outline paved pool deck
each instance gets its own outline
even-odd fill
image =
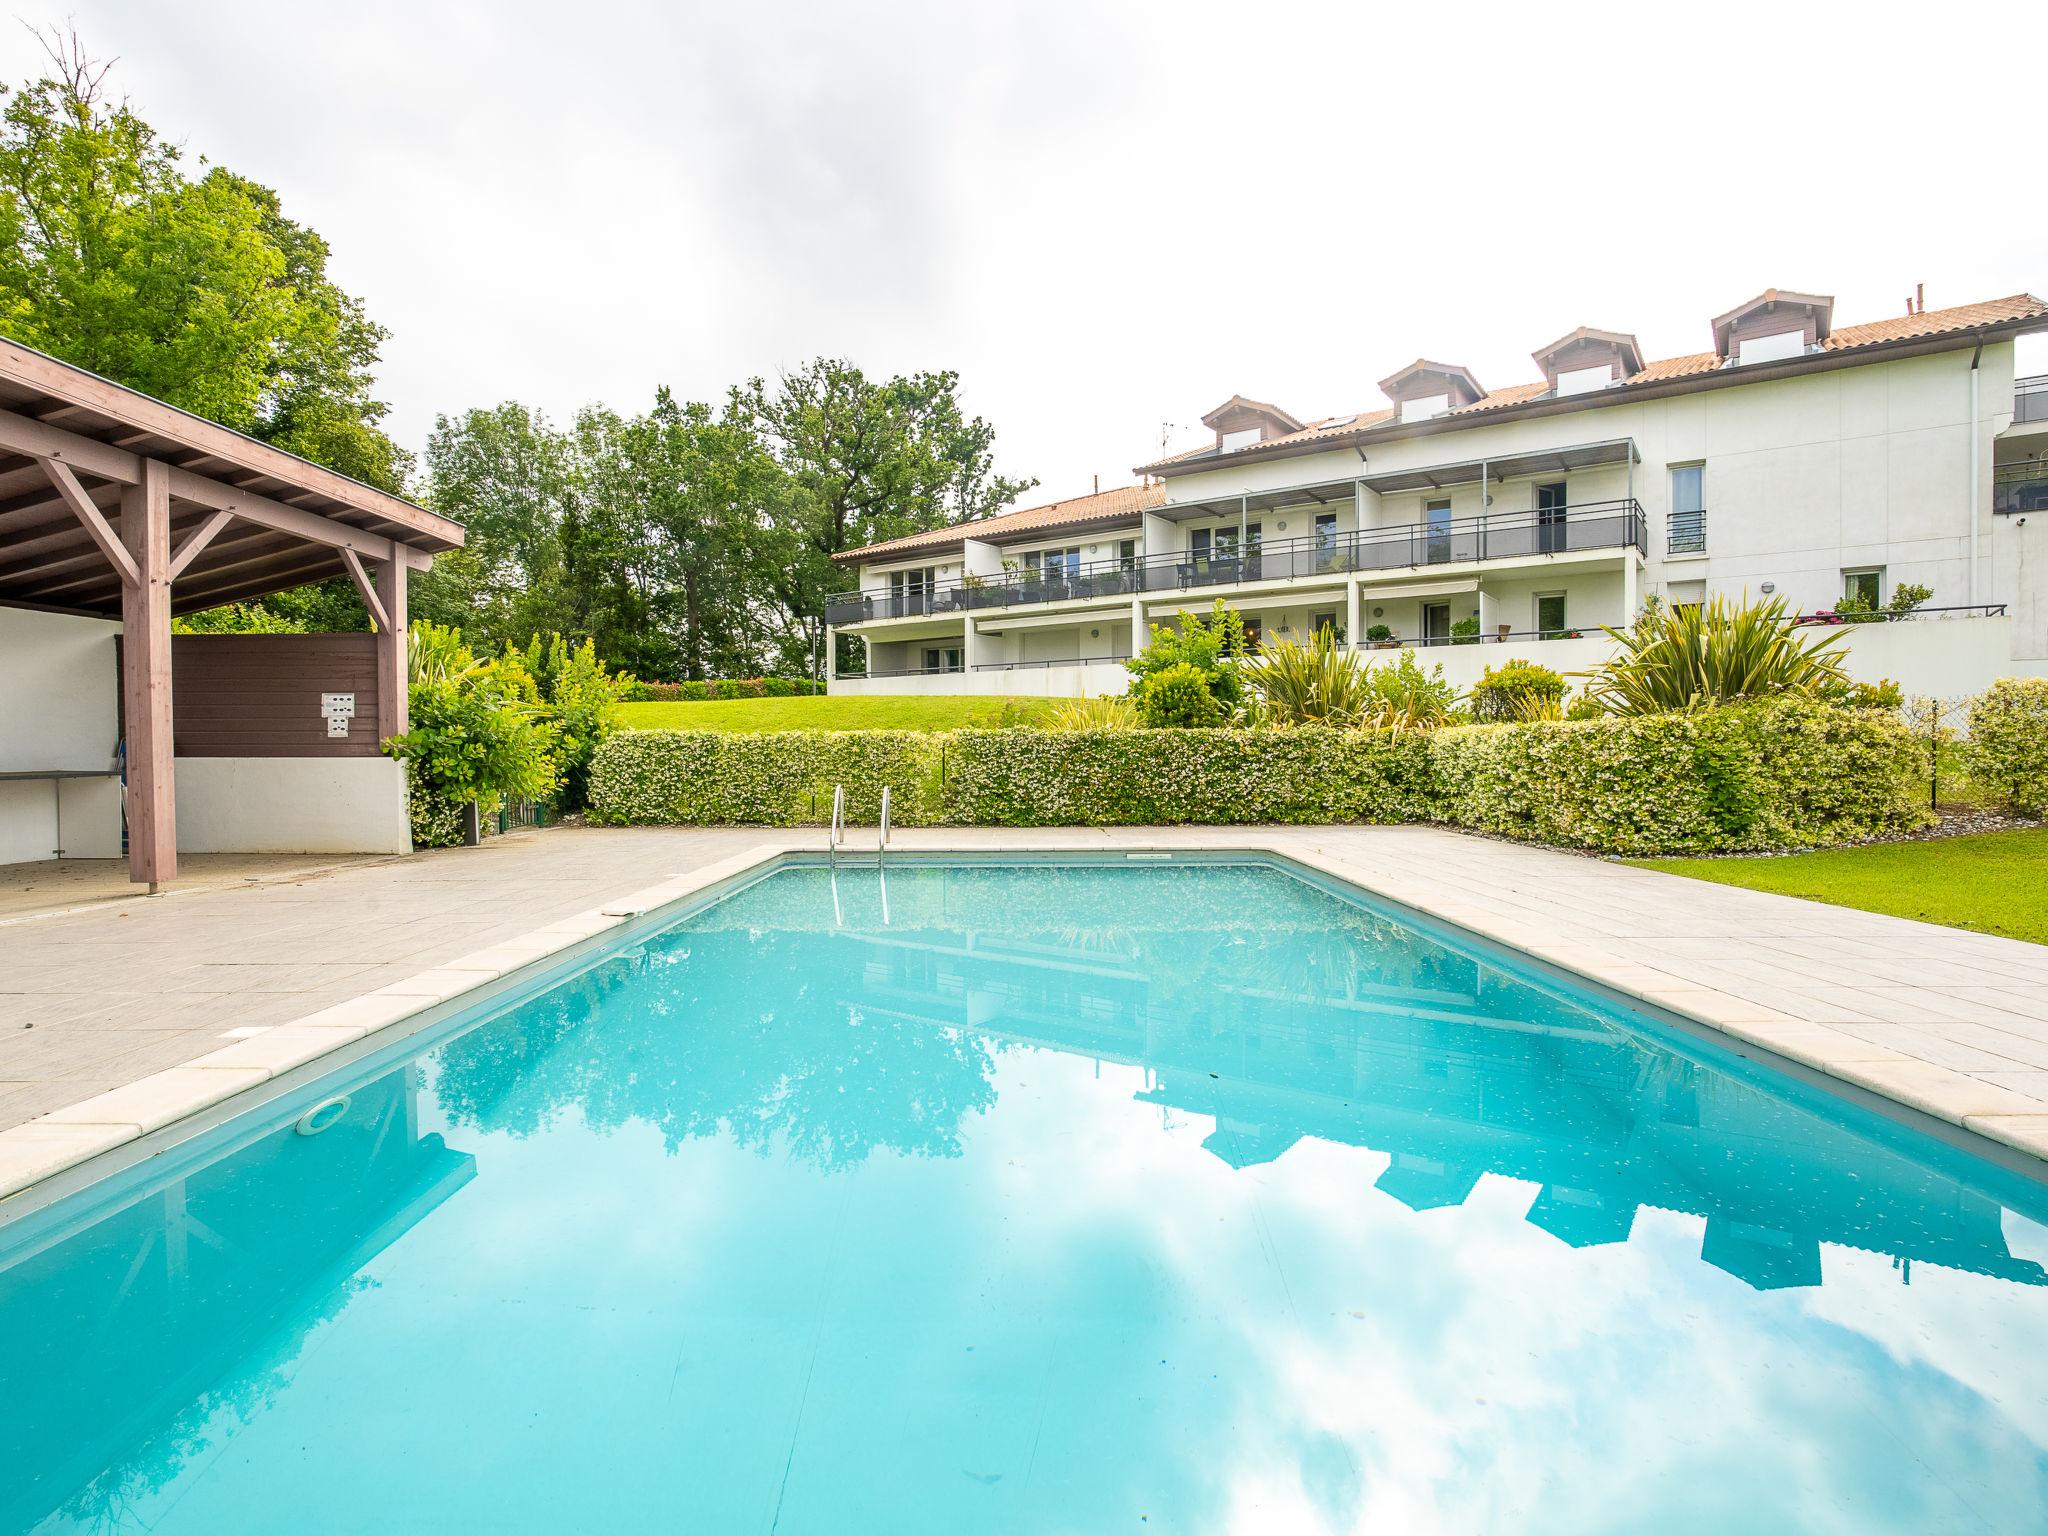
[[[593,829],[569,827],[497,837],[483,846],[373,861],[302,862],[155,897],[103,900],[42,915],[0,915],[0,1195],[363,1036],[623,921],[624,897],[667,901],[783,848],[823,850],[820,830]],[[2028,1153],[2048,1159],[2048,947],[1838,908],[1425,826],[1305,828],[901,829],[894,850],[1270,849],[1804,1065]],[[872,847],[873,830],[853,830],[849,847]]]

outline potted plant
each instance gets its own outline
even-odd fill
[[[1393,629],[1384,623],[1375,623],[1366,630],[1366,639],[1374,649],[1393,649],[1398,641]]]

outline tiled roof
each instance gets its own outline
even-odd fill
[[[832,559],[844,563],[952,548],[967,538],[996,541],[1023,538],[1039,533],[1128,521],[1142,511],[1163,504],[1166,498],[1163,485],[1141,483],[981,519],[932,529],[837,554]]]
[[[2048,303],[2027,293],[2009,297],[1838,328],[1820,345],[1825,354],[1974,330],[2011,321],[2048,318]],[[1328,418],[1294,433],[1274,437],[1223,456],[1208,447],[1157,461],[1148,468],[1204,457],[1215,459],[1345,436],[1393,422],[1399,413],[1383,408],[1349,417]],[[1715,373],[1724,365],[1718,353],[1710,351],[1651,362],[1621,382],[1626,387]],[[1475,416],[1536,400],[1549,393],[1546,381],[1495,389],[1478,401],[1445,413],[1449,417]]]

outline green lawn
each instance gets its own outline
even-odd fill
[[[2048,944],[2048,829],[2026,829],[1916,842],[1883,844],[1770,858],[1689,858],[1628,861],[1645,867],[1712,881]]]
[[[713,701],[631,703],[620,706],[624,724],[631,729],[678,729],[749,733],[801,729],[858,730],[945,730],[959,727],[1039,724],[1051,716],[1052,701],[991,696],[816,696]]]

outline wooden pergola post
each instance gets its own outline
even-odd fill
[[[122,487],[120,540],[136,569],[136,579],[123,584],[121,601],[123,625],[123,691],[126,749],[126,799],[131,879],[154,893],[177,876],[173,768],[171,633],[170,467],[156,460],[143,460],[138,483]]]
[[[376,563],[376,588],[384,613],[377,634],[376,670],[378,683],[378,735],[380,741],[405,733],[409,725],[408,709],[407,612],[407,563],[394,552],[394,558]]]

